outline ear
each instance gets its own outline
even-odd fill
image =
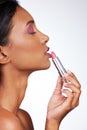
[[[6,55],[6,50],[4,46],[0,46],[0,64],[7,64],[9,62],[9,58],[7,54]]]

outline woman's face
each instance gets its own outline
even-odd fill
[[[15,14],[12,19],[13,27],[9,36],[9,46],[10,44],[9,51],[10,63],[15,67],[18,69],[25,70],[29,70],[33,71],[36,70],[45,69],[49,68],[50,65],[49,56],[46,52],[47,52],[48,48],[46,45],[46,43],[49,39],[48,36],[45,35],[38,30],[35,25],[34,21],[32,17],[27,11],[20,7],[17,7],[17,10]]]

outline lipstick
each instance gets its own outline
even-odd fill
[[[58,56],[56,56],[56,55],[52,50],[51,54],[52,60],[54,64],[58,71],[58,72],[61,77],[64,77],[64,75],[66,72],[66,70],[62,64]]]
[[[52,50],[51,54],[52,60],[54,64],[57,69],[60,76],[63,77],[64,77],[64,74],[67,73],[66,69],[65,69],[60,60],[58,56],[56,56],[56,55]],[[62,89],[66,89],[70,91],[71,92],[73,91],[69,88],[65,88],[67,87],[63,86]],[[68,79],[68,81],[64,78],[65,83],[71,83]],[[66,94],[62,92],[62,95],[66,97],[68,97],[67,94]]]

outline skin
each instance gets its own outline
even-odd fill
[[[8,130],[6,129],[13,130],[32,130],[34,129],[31,117],[30,116],[27,112],[19,108],[22,101],[24,97],[27,85],[27,81],[30,74],[35,71],[37,70],[41,70],[46,69],[50,67],[49,55],[46,52],[48,48],[46,44],[48,42],[49,38],[48,36],[42,33],[37,29],[33,18],[27,11],[20,7],[17,7],[17,10],[12,20],[12,29],[10,34],[8,38],[8,45],[6,46],[0,46],[0,58],[1,70],[2,76],[0,80],[0,130]],[[70,81],[70,83],[65,83],[63,79],[60,77],[58,77],[58,81],[57,82],[56,87],[50,100],[48,104],[47,111],[47,115],[46,119],[45,130],[58,130],[61,122],[68,112],[75,108],[79,103],[79,99],[81,91],[80,88],[81,87],[79,82],[74,74],[69,71],[67,71],[67,72],[64,76],[64,78],[68,81]],[[63,90],[63,92],[69,97],[64,97],[62,94],[62,87],[63,85],[68,88],[69,88],[73,91],[71,92],[68,90]]]

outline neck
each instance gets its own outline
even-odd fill
[[[29,74],[27,74],[23,72],[17,71],[15,70],[9,71],[9,69],[5,69],[5,71],[3,73],[1,81],[0,90],[0,105],[1,107],[6,109],[10,111],[15,113],[16,115],[17,110],[18,110],[21,103],[24,97],[27,86],[27,81]]]

